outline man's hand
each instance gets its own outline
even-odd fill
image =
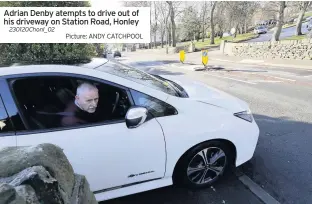
[[[6,120],[1,120],[0,123],[0,128],[1,130],[6,126],[5,121]]]

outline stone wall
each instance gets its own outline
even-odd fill
[[[187,53],[190,53],[195,51],[195,45],[192,41],[191,43],[184,44],[182,45],[178,45],[175,47],[170,47],[169,49],[169,53],[171,54],[178,53],[182,50],[183,50]]]
[[[276,42],[266,42],[244,43],[229,43],[225,42],[224,47],[221,46],[221,51],[225,54],[232,56],[236,56],[249,58],[260,59],[285,59],[308,60],[312,60],[312,39],[305,39],[303,40],[287,40]]]
[[[73,169],[62,150],[58,147],[51,144],[43,144],[32,147],[8,147],[0,150],[0,204],[55,204],[97,204],[95,197],[90,190],[89,185],[85,177],[74,173]]]

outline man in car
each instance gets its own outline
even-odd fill
[[[65,110],[66,115],[61,119],[62,126],[72,126],[85,124],[97,122],[98,118],[99,118],[97,113],[96,110],[98,105],[99,97],[98,89],[94,85],[87,83],[83,83],[77,87],[77,92],[75,98],[75,100],[70,103]]]

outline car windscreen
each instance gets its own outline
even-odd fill
[[[109,61],[109,62],[95,69],[101,71],[102,71],[113,75],[121,77],[125,79],[133,81],[141,84],[161,91],[174,96],[179,96],[179,95],[175,89],[170,86],[167,82],[153,76],[147,73],[135,68],[116,62]]]

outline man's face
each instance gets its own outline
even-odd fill
[[[98,103],[99,98],[98,91],[96,90],[86,90],[78,96],[76,96],[76,99],[81,109],[89,113],[94,113],[96,110]]]

